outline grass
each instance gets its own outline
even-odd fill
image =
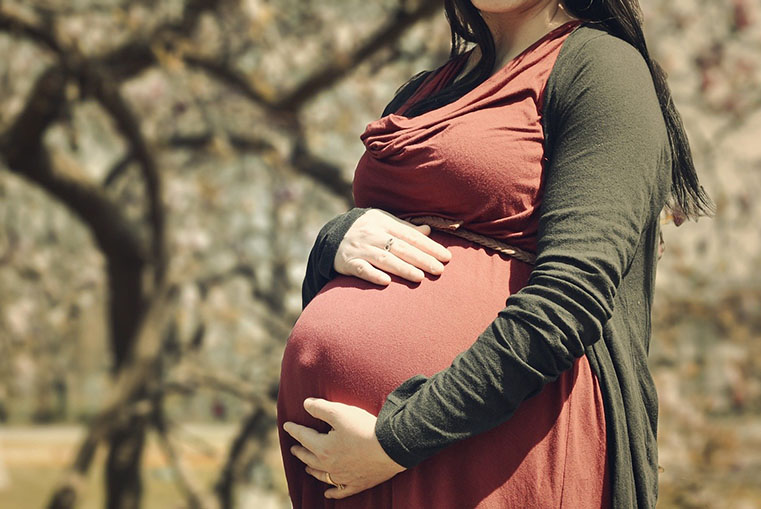
[[[72,458],[83,432],[82,427],[57,426],[32,426],[0,428],[0,508],[7,509],[44,508]],[[188,432],[202,440],[203,447],[184,445],[181,448],[184,465],[201,493],[210,494],[224,460],[228,444],[236,430],[235,425],[197,425],[187,427]],[[173,475],[154,437],[150,434],[143,459],[144,509],[179,509],[187,506],[176,486]],[[242,486],[238,493],[240,508],[273,509],[288,507],[284,492],[285,483],[278,455],[274,453],[268,456],[267,465],[276,477],[275,482],[278,493],[261,493],[252,486]],[[101,509],[104,499],[103,470],[106,454],[105,448],[100,448],[81,489],[78,509]],[[4,483],[2,472],[3,464],[6,472]]]

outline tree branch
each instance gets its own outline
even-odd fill
[[[169,433],[168,425],[164,413],[162,403],[160,397],[154,406],[153,419],[154,417],[154,427],[158,433],[159,443],[163,451],[165,456],[173,471],[178,490],[183,494],[189,509],[202,509],[208,505],[203,503],[203,498],[196,490],[189,474],[182,464],[179,454],[175,448]]]
[[[344,58],[335,59],[329,64],[308,77],[292,91],[272,104],[273,109],[277,110],[294,112],[301,108],[303,104],[342,79],[366,59],[381,49],[388,46],[403,35],[405,31],[419,21],[438,12],[441,8],[441,2],[437,0],[422,0],[412,11],[405,11],[402,7],[378,30],[370,37]]]
[[[119,82],[125,81],[137,75],[144,70],[158,62],[153,49],[156,45],[173,45],[172,37],[182,37],[187,38],[192,35],[202,14],[208,11],[212,11],[219,7],[221,0],[189,0],[185,5],[182,16],[176,21],[165,23],[158,27],[146,38],[140,38],[129,42],[110,52],[95,59],[98,66],[103,68],[112,79]]]
[[[299,137],[290,156],[290,163],[299,173],[311,178],[341,199],[348,207],[353,203],[352,184],[351,180],[346,179],[342,171],[338,166],[311,153],[303,140]],[[275,146],[265,139],[234,134],[225,134],[226,141],[237,150],[249,152],[277,152]],[[214,139],[214,134],[210,133],[190,136],[173,136],[167,140],[166,145],[179,148],[202,149],[211,145]]]
[[[81,444],[70,468],[69,480],[57,488],[52,497],[48,508],[72,508],[76,493],[76,480],[82,478],[89,468],[98,444],[111,436],[113,432],[124,428],[125,423],[134,417],[145,415],[152,410],[150,401],[137,401],[149,382],[153,378],[161,350],[161,336],[169,298],[164,289],[158,289],[139,325],[132,356],[119,372],[114,387],[99,413],[89,423],[88,432]]]
[[[139,165],[144,179],[148,204],[148,216],[151,229],[151,260],[154,273],[154,285],[159,286],[164,277],[168,263],[165,235],[166,222],[162,194],[162,182],[153,153],[141,131],[140,123],[108,75],[96,66],[83,65],[80,70],[80,75],[87,88],[86,91],[92,93],[104,109],[109,113],[122,135],[128,140],[130,146],[129,153]]]
[[[272,113],[295,113],[308,101],[343,79],[361,63],[383,48],[391,45],[404,34],[406,30],[419,21],[436,13],[441,7],[441,2],[437,0],[422,0],[416,7],[407,12],[402,4],[377,31],[345,57],[336,59],[311,74],[291,91],[275,99],[268,98],[251,84],[251,80],[244,74],[217,61],[193,55],[184,55],[183,60],[187,64],[205,71],[216,79]]]
[[[251,101],[266,108],[272,108],[277,104],[266,98],[264,94],[255,89],[246,75],[218,61],[194,55],[183,55],[183,61],[188,65],[206,72],[216,79],[242,95]]]
[[[324,186],[340,197],[347,206],[353,205],[353,186],[351,180],[346,180],[340,167],[315,155],[308,149],[304,140],[298,139],[293,148],[290,158],[291,164],[302,174],[310,177]]]
[[[10,127],[0,138],[0,157],[4,158],[10,170],[40,186],[58,199],[83,221],[90,229],[100,248],[107,256],[114,255],[141,263],[146,259],[146,251],[131,225],[100,188],[79,177],[82,172],[73,167],[73,161],[58,159],[56,168],[42,144],[43,133],[60,114],[64,103],[64,91],[66,76],[60,67],[53,66],[41,74],[34,85],[24,108]]]
[[[221,509],[233,509],[234,487],[237,481],[243,477],[244,473],[253,460],[261,456],[269,433],[276,424],[276,419],[264,407],[256,407],[244,420],[230,447],[224,467],[215,486],[215,490],[219,499]],[[253,446],[258,442],[260,446],[258,452]]]
[[[14,16],[6,12],[0,11],[0,31],[4,31],[9,32],[13,35],[18,35],[32,40],[55,53],[60,57],[65,54],[59,43],[51,33]],[[2,9],[0,1],[0,9]]]
[[[153,255],[159,263],[159,274],[164,272],[163,230],[164,220],[158,205],[160,198],[160,182],[149,150],[139,131],[139,125],[111,82],[122,82],[157,62],[152,47],[160,41],[170,44],[170,36],[186,36],[194,30],[201,13],[217,8],[222,0],[190,0],[186,5],[181,20],[164,24],[155,30],[146,42],[139,40],[128,42],[112,52],[76,67],[103,106],[114,117],[120,130],[131,143],[133,154],[142,167],[151,205],[149,213],[153,227]],[[403,35],[406,30],[420,20],[437,12],[441,3],[436,0],[423,0],[409,11],[402,4],[376,32],[344,58],[340,58],[317,70],[291,91],[276,99],[268,99],[253,87],[246,75],[218,62],[191,55],[183,55],[185,62],[206,72],[272,114],[292,116],[308,101],[344,78],[359,64]],[[291,155],[291,163],[297,170],[319,182],[349,205],[353,202],[351,181],[346,179],[338,166],[312,155],[304,143],[297,143]],[[265,150],[272,146],[264,142],[230,135],[229,140],[235,148],[248,150]],[[47,41],[46,34],[28,25],[28,32]],[[181,145],[192,140],[187,138],[173,140],[172,144]],[[199,137],[195,143],[203,144],[204,137]],[[61,49],[54,40],[50,39],[53,46]]]

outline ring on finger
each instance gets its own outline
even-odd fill
[[[394,241],[394,237],[392,236],[387,240],[385,245],[384,248],[385,251],[390,251],[392,245]]]
[[[326,475],[327,483],[334,486],[340,490],[344,489],[345,487],[343,484],[337,483],[333,481],[328,472],[326,472]]]

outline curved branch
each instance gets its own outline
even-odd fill
[[[11,126],[0,137],[0,152],[5,158],[11,167],[22,162],[33,155],[33,150],[40,146],[44,132],[62,113],[65,100],[65,86],[67,77],[62,67],[58,66],[52,66],[40,74],[33,86],[24,107]]]
[[[412,11],[405,11],[402,6],[394,15],[389,17],[385,24],[370,37],[344,58],[335,59],[329,64],[308,77],[292,91],[276,101],[271,106],[276,110],[293,112],[301,108],[303,104],[341,80],[366,59],[381,49],[388,46],[403,35],[405,31],[421,20],[438,12],[441,8],[441,2],[437,0],[422,0]]]
[[[215,10],[221,4],[221,0],[189,0],[185,5],[182,15],[179,20],[162,24],[153,31],[151,35],[131,41],[110,52],[95,59],[96,63],[114,80],[120,82],[130,79],[157,62],[153,47],[158,44],[168,44],[172,36],[188,37],[194,32],[200,18],[204,12]]]
[[[345,177],[340,167],[313,154],[307,147],[300,133],[290,155],[290,163],[300,174],[308,176],[334,194],[349,206],[353,202],[352,182]],[[240,151],[257,153],[264,152],[277,152],[275,146],[265,139],[234,134],[226,134],[225,139],[231,146]],[[187,149],[202,149],[210,145],[214,139],[214,135],[209,133],[190,136],[172,136],[164,143],[171,147]]]
[[[148,215],[151,228],[151,257],[154,273],[154,284],[158,286],[164,278],[168,262],[165,236],[166,221],[162,195],[162,180],[152,151],[140,128],[140,122],[108,75],[97,67],[84,65],[80,71],[80,75],[84,84],[113,119],[120,133],[128,140],[130,154],[139,165],[145,182],[148,205]]]
[[[230,446],[224,466],[216,483],[214,489],[217,495],[221,509],[233,509],[235,483],[242,478],[248,466],[257,459],[262,459],[262,450],[266,450],[265,445],[268,439],[268,434],[276,424],[276,418],[264,407],[256,407],[244,420]]]
[[[343,79],[361,63],[382,49],[391,45],[405,33],[405,31],[421,20],[438,12],[441,7],[440,0],[422,0],[415,8],[409,11],[400,6],[379,29],[345,57],[334,59],[323,67],[316,70],[292,90],[274,99],[268,98],[253,86],[250,79],[244,74],[218,61],[194,55],[183,55],[183,61],[188,65],[204,71],[217,80],[235,90],[251,101],[263,107],[271,113],[295,113],[308,101]]]
[[[76,212],[85,223],[90,224],[99,243],[106,250],[114,242],[103,242],[103,235],[109,236],[108,229],[94,224],[120,215],[108,199],[86,199],[85,195],[98,194],[93,185],[83,193],[88,184],[79,181],[73,187],[70,181],[55,178],[46,157],[35,157],[34,153],[41,153],[42,134],[53,121],[60,116],[65,102],[65,88],[67,75],[76,75],[87,92],[91,92],[114,120],[119,130],[130,144],[131,152],[140,165],[145,183],[149,206],[148,213],[152,235],[151,255],[154,271],[154,283],[158,286],[166,273],[165,220],[161,194],[161,181],[155,160],[140,130],[140,124],[112,81],[111,74],[100,65],[84,59],[75,49],[65,50],[49,32],[4,13],[0,13],[0,29],[16,31],[49,48],[59,55],[60,65],[49,69],[38,79],[23,111],[0,144],[0,150],[12,168],[18,170],[26,166],[23,174],[60,198]],[[180,31],[192,29],[201,13],[207,8],[216,5],[216,1],[190,0],[179,23],[163,25],[155,33],[157,37],[168,30]],[[109,209],[106,217],[101,216],[92,208]],[[141,264],[146,259],[143,252]]]
[[[308,149],[304,140],[299,138],[294,146],[290,159],[291,163],[301,174],[309,176],[330,190],[343,200],[348,207],[353,203],[353,189],[352,182],[344,177],[343,173],[338,166],[315,155]]]
[[[6,12],[0,11],[0,31],[6,31],[30,39],[55,53],[61,57],[64,53],[62,47],[50,32],[11,15]]]
[[[138,319],[144,310],[143,280],[142,275],[145,266],[151,258],[151,253],[130,221],[101,188],[82,177],[84,173],[75,162],[61,154],[51,158],[42,141],[44,132],[61,113],[65,103],[64,92],[67,76],[60,66],[53,66],[41,74],[35,83],[24,108],[13,124],[0,138],[0,157],[5,159],[10,170],[36,184],[58,199],[88,227],[100,249],[106,258],[108,274],[111,339],[116,369],[120,367],[132,345]]]
[[[66,76],[61,67],[53,66],[41,74],[32,89],[25,107],[10,127],[0,138],[0,154],[11,171],[33,182],[57,198],[89,227],[102,251],[108,256],[113,255],[143,263],[147,253],[131,225],[120,211],[99,187],[76,175],[83,173],[73,166],[73,161],[60,160],[52,161],[42,144],[42,138],[45,131],[60,115],[65,101],[64,92]]]
[[[194,55],[183,55],[183,62],[189,66],[206,72],[212,77],[238,92],[246,98],[253,102],[266,108],[273,108],[275,104],[266,98],[264,94],[258,91],[252,84],[248,77],[243,73],[232,68],[217,60]]]

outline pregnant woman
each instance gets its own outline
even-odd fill
[[[636,0],[446,0],[445,7],[453,34],[452,56],[444,65],[412,78],[361,136],[366,149],[354,176],[355,208],[324,226],[312,251],[303,288],[305,307],[288,340],[283,359],[278,408],[281,445],[293,507],[441,508],[654,507],[657,494],[656,394],[646,361],[650,332],[650,310],[659,244],[659,215],[664,205],[693,217],[709,212],[710,202],[698,183],[684,133],[662,73],[646,52]],[[462,40],[475,44],[465,51]]]

